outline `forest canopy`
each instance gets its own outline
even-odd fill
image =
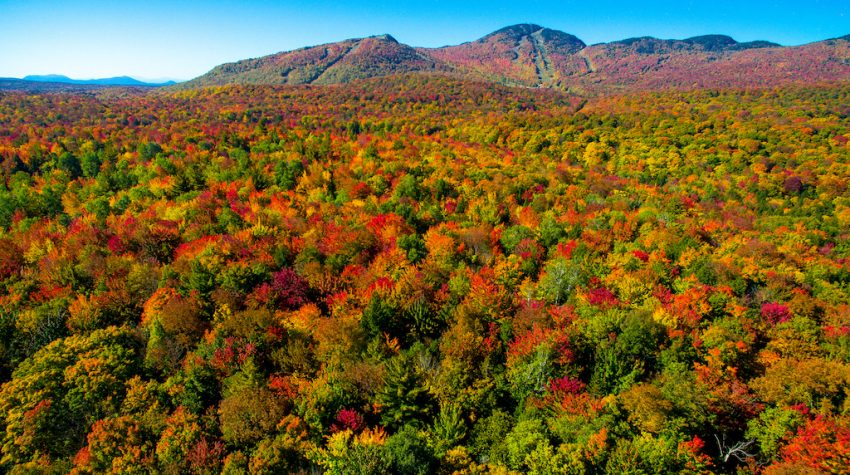
[[[318,470],[330,473],[845,473],[850,463],[850,86],[843,84],[772,89],[629,93],[586,100],[559,92],[421,76],[397,76],[337,86],[229,86],[181,91],[106,90],[84,93],[0,93],[0,471],[14,473],[280,473]]]

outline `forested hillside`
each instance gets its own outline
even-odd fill
[[[850,84],[770,89],[634,92],[586,100],[552,90],[520,89],[419,74],[324,86],[230,86],[180,91],[99,90],[75,94],[0,93],[0,473],[398,473],[402,474],[847,473],[850,458]]]

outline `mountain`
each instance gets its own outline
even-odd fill
[[[32,81],[15,78],[0,78],[0,91],[21,91],[29,93],[62,92],[72,92],[77,93],[102,89],[108,86],[90,85],[85,85],[57,82],[50,82]]]
[[[180,85],[186,87],[232,84],[322,84],[343,83],[358,79],[413,72],[452,72],[447,66],[409,46],[400,43],[390,35],[381,35],[309,47],[258,58],[223,64],[204,75]]]
[[[476,41],[454,46],[432,49],[419,50],[450,65],[455,69],[469,71],[498,82],[505,82],[533,86],[539,85],[554,86],[564,73],[586,72],[586,63],[576,55],[586,47],[585,43],[573,35],[531,24],[520,24],[501,29]]]
[[[802,82],[809,83],[850,79],[850,43],[846,40],[830,40],[793,47],[784,47],[768,42],[739,43],[721,35],[710,35],[681,40],[662,40],[646,37],[590,46],[580,53],[589,63],[592,73],[573,82],[570,86],[598,91],[629,89],[651,90],[683,88],[763,87]]]
[[[741,43],[726,35],[704,35],[680,40],[666,40],[650,37],[631,38],[610,43],[607,46],[630,48],[634,48],[635,52],[642,54],[655,54],[664,52],[685,51],[693,52],[697,51],[708,52],[728,52],[781,46],[778,44],[766,41],[757,41]]]
[[[151,83],[140,81],[128,76],[124,76],[107,78],[83,80],[72,79],[66,76],[53,74],[49,75],[30,75],[23,78],[24,81],[40,82],[45,83],[59,83],[81,85],[114,86],[134,86],[147,87],[166,86],[176,84],[174,81],[170,81],[159,83]]]
[[[402,44],[389,35],[347,40],[219,65],[204,75],[178,86],[182,88],[230,84],[331,84],[403,73],[435,73],[470,79],[485,80],[513,86],[557,88],[587,94],[597,94],[628,90],[651,90],[688,88],[761,87],[801,82],[820,82],[850,79],[850,36],[792,47],[785,47],[767,41],[739,42],[726,35],[704,35],[679,40],[644,37],[591,45],[570,34],[533,24],[520,24],[503,28],[472,42],[438,48],[416,48]]]

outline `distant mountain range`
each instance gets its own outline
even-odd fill
[[[66,76],[53,74],[49,75],[30,75],[23,78],[24,81],[43,82],[82,85],[113,86],[132,86],[149,87],[166,86],[176,84],[176,81],[170,81],[158,83],[151,83],[138,80],[128,76],[124,76],[107,78],[82,80],[72,79]]]
[[[510,86],[553,88],[581,94],[601,94],[627,90],[652,90],[739,87],[766,87],[797,83],[812,83],[850,80],[850,35],[798,46],[786,47],[768,41],[738,42],[726,35],[705,35],[680,40],[643,37],[590,45],[570,34],[532,24],[520,24],[503,28],[472,42],[437,48],[414,47],[400,43],[388,34],[307,47],[257,58],[222,64],[201,76],[186,82],[145,82],[126,76],[85,80],[72,79],[62,75],[31,75],[22,79],[0,78],[0,88],[33,91],[76,91],[118,86],[141,87],[173,86],[180,89],[231,84],[277,85],[282,84],[336,84],[398,74],[443,74],[463,79],[482,80]]]
[[[6,90],[23,91],[32,93],[53,92],[84,92],[119,87],[139,87],[148,88],[175,85],[174,81],[155,83],[144,82],[127,76],[109,78],[85,80],[75,80],[62,75],[37,75],[35,76],[27,76],[23,79],[13,78],[0,78],[0,90]]]
[[[582,93],[602,93],[623,90],[773,86],[801,82],[820,82],[850,79],[850,35],[800,46],[788,47],[765,41],[740,43],[726,35],[708,35],[679,40],[666,40],[649,37],[634,38],[589,46],[573,35],[531,24],[521,24],[504,28],[471,42],[438,48],[417,48],[400,43],[390,35],[353,39],[219,65],[206,74],[176,86],[180,88],[230,84],[332,84],[402,73],[446,74],[470,79],[485,80],[513,86],[557,88]]]

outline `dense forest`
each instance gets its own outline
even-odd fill
[[[74,93],[0,93],[0,473],[107,473],[568,474],[849,473],[850,455],[850,85],[790,86],[775,89],[636,92],[584,100],[558,91],[497,86],[436,76],[405,75],[334,86],[226,86],[178,91],[111,89]]]

